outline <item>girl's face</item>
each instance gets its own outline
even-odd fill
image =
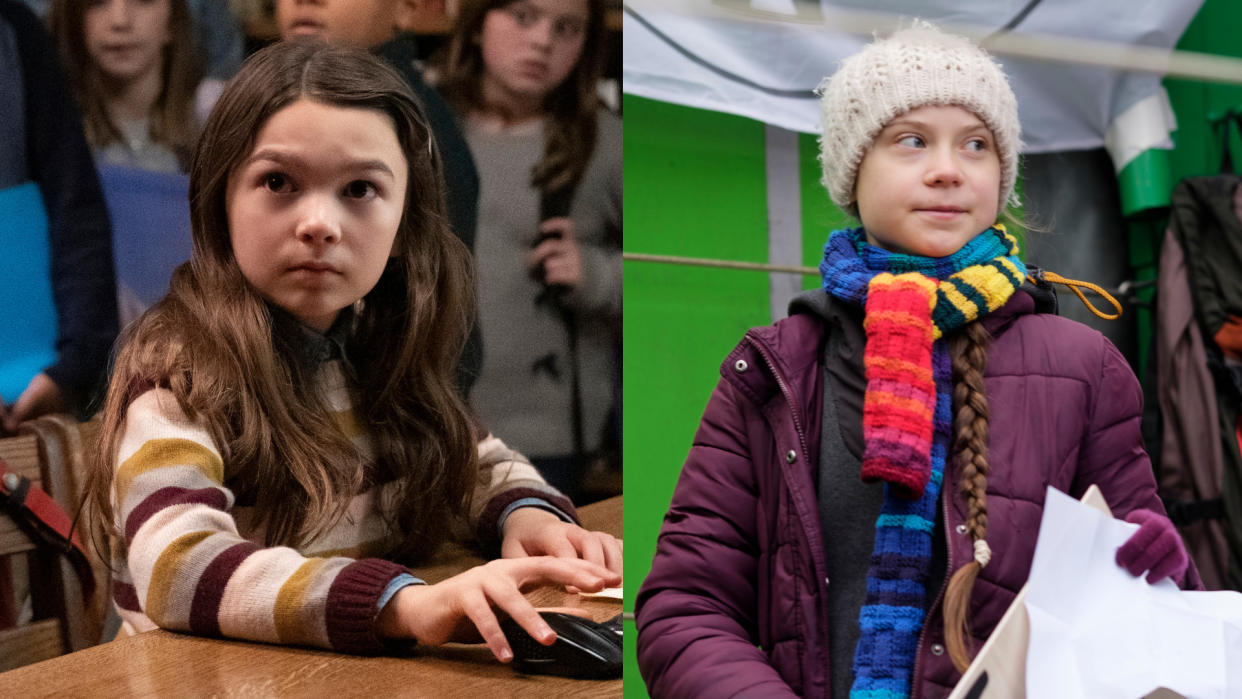
[[[409,167],[390,116],[376,110],[329,105],[301,98],[272,115],[259,132],[252,151],[229,175],[226,197],[226,209],[232,250],[243,275],[265,298],[296,316],[303,324],[321,331],[329,328],[341,310],[363,297],[378,281],[392,252],[404,209]]]
[[[88,0],[83,20],[87,52],[105,78],[116,81],[131,82],[160,69],[163,49],[170,41],[170,0]]]
[[[483,96],[488,103],[527,104],[540,101],[561,84],[571,73],[583,50],[589,16],[587,0],[518,0],[490,11],[485,15],[478,40],[483,61]]]
[[[923,106],[899,116],[883,128],[861,162],[854,193],[868,242],[891,251],[930,257],[948,256],[996,222],[1000,195],[1000,162],[992,133],[975,114],[958,106]]]

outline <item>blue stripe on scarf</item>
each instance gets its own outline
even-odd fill
[[[934,524],[921,519],[917,515],[901,514],[881,514],[877,520],[877,527],[907,528],[919,530],[930,531]]]

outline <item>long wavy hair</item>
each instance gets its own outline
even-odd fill
[[[478,469],[473,424],[455,383],[455,370],[474,311],[472,267],[467,249],[448,229],[440,157],[427,122],[404,80],[380,60],[363,51],[299,42],[282,42],[255,53],[225,90],[207,123],[193,158],[189,189],[193,237],[192,258],[174,271],[169,293],[127,331],[115,362],[88,484],[92,518],[106,530],[114,526],[111,485],[128,404],[152,384],[169,389],[186,415],[204,424],[222,453],[228,485],[242,502],[252,503],[268,545],[298,545],[333,527],[355,494],[375,484],[399,482],[388,521],[402,537],[385,554],[414,561],[443,541],[468,508]],[[297,348],[273,335],[272,311],[239,269],[231,247],[226,208],[227,184],[233,172],[252,150],[257,133],[273,114],[302,98],[339,107],[375,110],[390,117],[410,169],[405,206],[391,257],[376,286],[357,303],[347,349],[355,415],[374,445],[374,462],[368,462],[334,420]]]
[[[172,150],[184,167],[189,161],[195,136],[194,98],[201,71],[191,28],[191,20],[186,0],[167,0],[170,7],[168,32],[170,40],[162,52],[161,87],[149,115],[150,140]],[[123,139],[120,130],[108,115],[103,77],[87,49],[84,18],[92,0],[52,0],[48,18],[48,24],[70,84],[78,101],[88,142],[93,148],[101,148]]]
[[[553,192],[577,182],[586,168],[595,146],[598,102],[597,85],[603,71],[604,0],[587,0],[588,17],[582,54],[569,76],[546,96],[543,107],[547,118],[544,155],[532,172],[532,186],[547,192]],[[439,57],[440,89],[460,113],[491,108],[483,100],[481,87],[484,64],[479,42],[485,17],[490,12],[507,6],[519,0],[465,0],[461,4],[447,48]]]

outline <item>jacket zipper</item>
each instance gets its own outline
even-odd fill
[[[805,433],[800,420],[796,404],[793,399],[792,392],[784,378],[777,370],[767,350],[757,338],[752,336],[751,343],[764,361],[769,372],[775,379],[789,407],[804,459],[809,459]]]
[[[928,607],[916,647],[916,659],[911,679],[911,699],[916,699],[920,696],[921,684],[919,680],[919,674],[922,658],[922,654],[931,612],[941,601],[945,593],[947,585],[952,573],[952,555],[953,551],[952,536],[949,519],[948,497],[944,487],[948,482],[946,478],[942,483],[942,491],[941,495],[947,548],[947,559],[945,575],[937,595],[932,604]]]
[[[793,397],[792,391],[782,375],[778,372],[772,359],[766,348],[757,337],[751,336],[747,333],[752,345],[763,360],[769,372],[776,381],[789,409],[804,460],[809,460],[809,451],[804,430],[800,420],[799,413]],[[825,657],[827,664],[824,668],[824,676],[827,682],[831,683],[832,674],[831,657],[832,649],[826,637],[824,645],[826,650]],[[820,592],[819,597],[827,605],[826,592],[826,582],[819,582],[825,578],[817,571],[815,575]],[[825,629],[825,636],[829,635]]]

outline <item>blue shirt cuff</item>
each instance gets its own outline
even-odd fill
[[[498,521],[498,530],[503,540],[504,526],[507,519],[513,512],[522,507],[536,507],[552,513],[565,522],[573,523],[574,521],[569,515],[542,498],[532,497],[526,497],[515,501],[509,504],[502,512]]]
[[[377,603],[377,609],[382,610],[396,593],[401,589],[410,585],[426,584],[426,582],[407,573],[397,576],[388,584],[380,596]]]

